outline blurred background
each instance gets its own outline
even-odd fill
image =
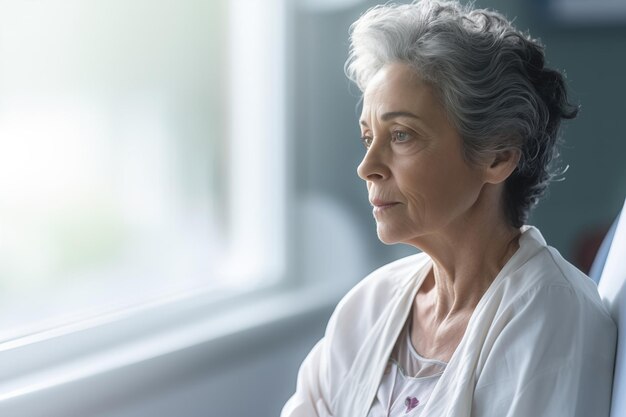
[[[355,171],[363,153],[357,121],[359,93],[344,77],[349,25],[374,2],[363,0],[239,0],[0,1],[0,356],[26,337],[80,322],[89,327],[92,319],[189,302],[212,306],[210,316],[218,325],[238,330],[250,317],[231,318],[226,312],[277,291],[324,286],[307,298],[325,300],[295,317],[230,336],[183,359],[164,355],[156,373],[150,364],[139,359],[131,370],[148,376],[120,385],[115,373],[83,386],[84,402],[72,389],[79,378],[42,393],[34,387],[27,396],[11,391],[16,374],[0,374],[0,409],[22,410],[19,415],[44,415],[31,395],[63,412],[45,415],[117,417],[277,415],[294,388],[298,365],[320,337],[337,298],[369,272],[394,259],[414,253],[414,248],[382,245],[377,239],[365,188]],[[581,269],[587,272],[600,242],[623,204],[626,191],[626,139],[623,127],[626,91],[626,5],[616,0],[593,2],[570,0],[476,0],[476,7],[495,8],[545,43],[548,65],[566,72],[573,101],[582,107],[578,119],[565,124],[560,165],[569,167],[533,213],[529,223],[539,227],[547,241]],[[49,351],[37,358],[44,363]]]

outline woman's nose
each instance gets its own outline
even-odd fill
[[[380,181],[389,177],[389,168],[385,161],[384,149],[381,143],[374,140],[368,149],[363,159],[357,169],[357,173],[360,178],[366,181]]]

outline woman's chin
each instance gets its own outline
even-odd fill
[[[395,244],[400,242],[397,235],[393,233],[390,233],[390,231],[382,229],[379,227],[377,230],[377,234],[380,241],[386,245],[390,245]]]

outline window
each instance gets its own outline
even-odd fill
[[[594,24],[623,23],[626,19],[626,3],[621,0],[599,0],[592,2],[584,0],[545,0],[539,4],[545,3],[545,6],[548,10],[549,14],[555,19],[563,22],[589,25]]]
[[[206,0],[31,0],[0,2],[0,330],[0,341],[82,318],[201,292],[211,297],[273,283],[285,273],[285,214],[282,25],[282,1]]]

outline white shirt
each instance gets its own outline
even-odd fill
[[[556,250],[548,246],[537,229],[525,225],[519,241],[520,247],[496,277],[475,308],[462,339],[433,390],[422,414],[429,417],[590,417],[608,417],[609,411],[616,339],[615,325],[606,311],[591,280],[562,258]],[[318,342],[301,365],[296,391],[283,408],[281,417],[366,417],[376,395],[389,357],[408,316],[417,291],[431,267],[431,261],[426,254],[418,254],[391,263],[374,272],[351,290],[337,306],[328,324],[324,338]]]
[[[410,336],[410,328],[411,320],[409,319],[400,335],[389,360],[370,411],[367,417],[420,417],[426,405],[433,390],[446,367],[446,363],[435,359],[424,358],[417,352],[412,344]]]

